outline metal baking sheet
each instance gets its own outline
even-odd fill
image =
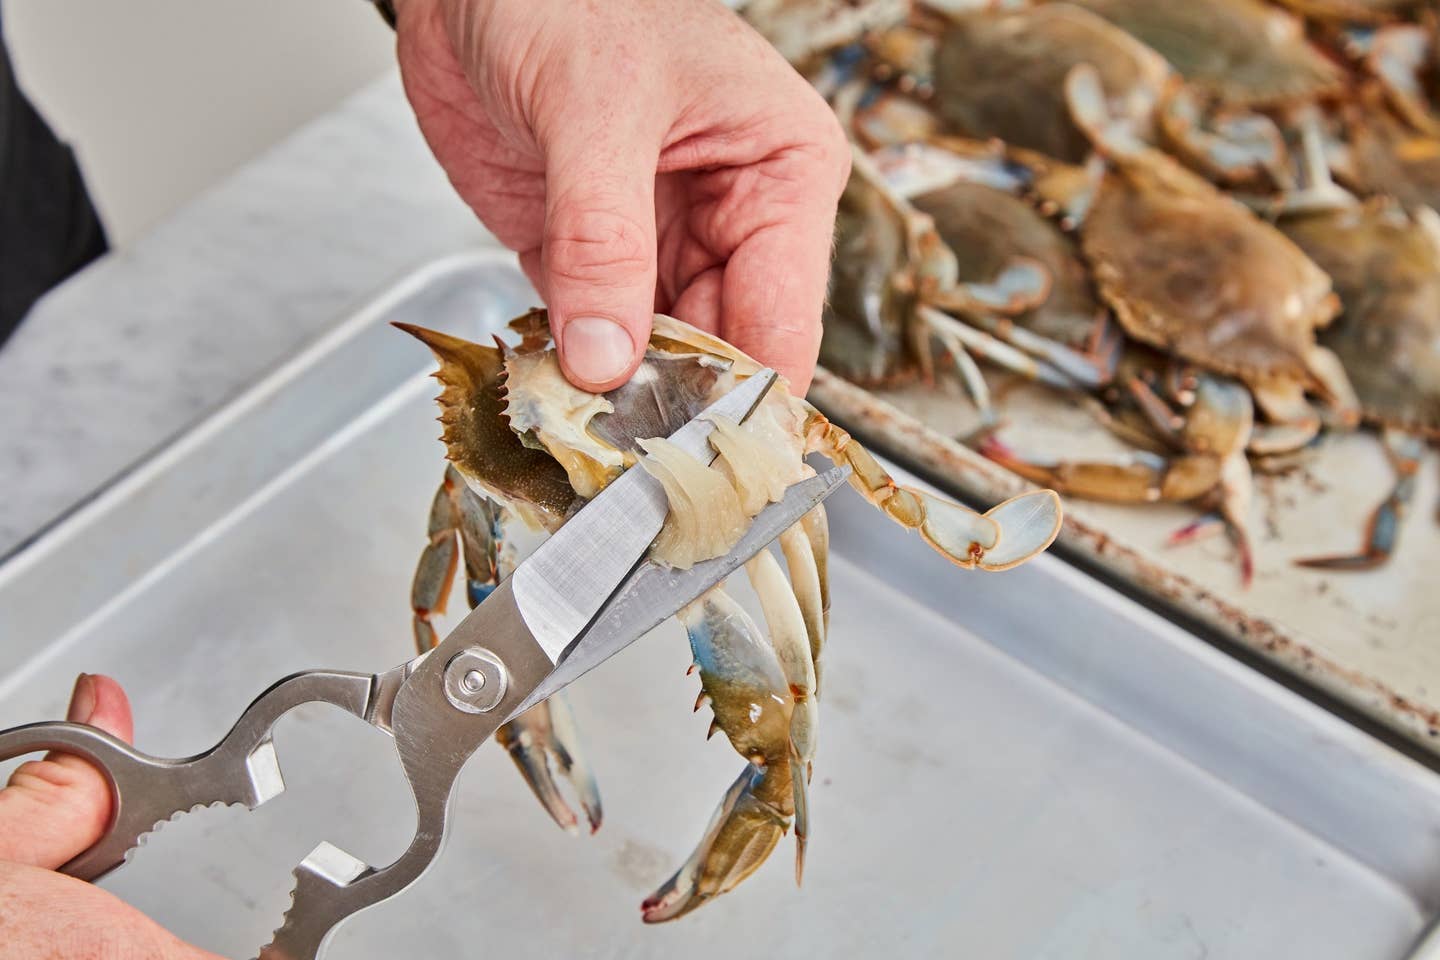
[[[1394,558],[1379,571],[1340,573],[1295,567],[1295,558],[1348,552],[1359,547],[1368,514],[1389,491],[1392,475],[1373,432],[1325,436],[1306,454],[1300,467],[1284,475],[1257,476],[1252,519],[1256,566],[1253,586],[1242,590],[1236,558],[1225,537],[1174,549],[1164,545],[1168,535],[1199,515],[1193,507],[1177,504],[1118,505],[1066,498],[1067,519],[1058,550],[1115,578],[1151,604],[1257,656],[1431,752],[1440,753],[1440,609],[1440,593],[1432,588],[1440,559],[1440,539],[1433,517],[1440,486],[1433,454],[1426,457]],[[976,411],[956,383],[912,384],[866,392],[822,370],[810,398],[868,444],[911,465],[955,495],[990,504],[1027,488],[1027,483],[957,442],[980,426]],[[1020,452],[1039,458],[1095,458],[1127,449],[1083,408],[1042,387],[996,377],[1001,436]]]
[[[459,782],[455,835],[435,869],[404,895],[348,922],[334,938],[330,956],[770,957],[783,955],[1026,958],[1435,958],[1422,939],[1440,909],[1440,777],[1052,557],[997,576],[958,571],[857,499],[844,493],[833,500],[835,604],[812,802],[814,825],[804,889],[795,889],[788,843],[743,887],[677,923],[644,928],[635,907],[687,853],[741,763],[721,737],[706,743],[683,633],[670,623],[574,687],[574,703],[606,803],[606,823],[595,837],[566,837],[543,815],[498,748],[483,748]],[[257,692],[282,673],[317,666],[372,671],[409,654],[408,584],[440,462],[425,352],[381,321],[404,319],[479,338],[534,298],[510,260],[474,255],[436,265],[414,276],[0,567],[0,726],[58,714],[77,670],[110,672],[126,684],[136,704],[138,743],[152,752],[182,754],[208,746]],[[289,869],[322,839],[379,863],[400,853],[414,822],[389,741],[352,718],[314,707],[281,722],[276,741],[290,790],[257,812],[206,809],[166,825],[106,886],[190,940],[232,956],[251,956],[288,905]]]

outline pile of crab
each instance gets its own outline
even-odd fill
[[[1074,496],[1125,502],[1195,501],[1204,511],[1173,540],[1225,529],[1249,582],[1252,470],[1292,466],[1323,430],[1377,429],[1397,478],[1354,555],[1299,559],[1331,570],[1372,568],[1389,557],[1424,448],[1440,437],[1440,57],[1440,13],[1419,0],[1007,0],[752,0],[742,12],[828,99],[854,143],[854,171],[843,201],[821,361],[829,370],[865,387],[915,377],[957,376],[988,424],[968,441],[1012,470]],[[1134,451],[1122,457],[1058,462],[1023,456],[1000,439],[983,363],[1049,385],[1087,407]]]
[[[441,422],[448,466],[431,506],[428,536],[413,582],[414,633],[421,652],[437,643],[432,617],[442,611],[461,567],[468,603],[477,606],[516,565],[515,524],[552,532],[623,471],[637,466],[654,474],[666,491],[671,512],[649,558],[679,568],[728,553],[767,504],[780,500],[787,487],[815,474],[804,458],[814,452],[851,468],[850,484],[868,501],[961,568],[1006,570],[1041,552],[1053,541],[1062,523],[1059,499],[1051,490],[1024,494],[981,513],[916,488],[900,485],[857,443],[778,380],[742,425],[717,418],[710,442],[716,454],[713,464],[702,463],[665,438],[762,367],[730,345],[672,318],[656,314],[646,357],[630,383],[601,396],[575,388],[562,375],[544,311],[536,310],[512,321],[513,343],[477,344],[423,328],[403,327],[428,345],[439,361]],[[767,547],[745,565],[765,629],[720,586],[681,611],[701,689],[694,708],[708,704],[714,715],[710,733],[722,732],[745,762],[689,859],[641,905],[647,923],[677,918],[736,886],[761,865],[789,829],[795,832],[798,882],[811,820],[807,796],[816,750],[822,655],[829,627],[828,529],[825,511],[818,507],[778,538],[783,564]],[[578,740],[576,722],[561,694],[507,722],[496,735],[554,821],[572,831],[580,822],[566,795],[575,796],[592,830],[600,827],[602,803]]]

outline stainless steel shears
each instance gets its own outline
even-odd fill
[[[348,916],[395,895],[416,881],[434,861],[446,838],[448,806],[454,783],[465,762],[508,718],[545,699],[618,652],[714,586],[843,484],[850,470],[838,468],[796,484],[759,514],[746,534],[728,554],[679,571],[644,560],[669,511],[663,489],[645,470],[630,469],[606,488],[521,564],[435,648],[382,674],[308,670],[282,679],[256,698],[216,747],[187,759],[154,758],[91,726],[60,722],[37,723],[0,732],[0,761],[46,749],[84,756],[103,771],[112,787],[112,821],[100,841],[60,869],[82,879],[96,879],[122,864],[144,834],[176,814],[219,802],[255,808],[285,790],[271,731],[279,718],[299,704],[318,701],[335,705],[392,735],[417,807],[417,830],[407,850],[389,865],[374,866],[322,841],[296,868],[293,902],[259,960],[314,960],[332,930]],[[671,441],[706,463],[711,460],[709,414],[745,420],[776,378],[767,369],[749,378],[670,436]]]

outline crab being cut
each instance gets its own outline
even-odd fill
[[[442,435],[453,471],[432,515],[432,544],[444,542],[443,530],[459,527],[461,543],[498,540],[469,491],[496,501],[533,525],[553,531],[608,483],[635,464],[658,476],[670,500],[671,516],[652,550],[652,559],[680,566],[727,552],[754,516],[789,485],[813,473],[803,456],[813,450],[852,468],[851,483],[864,497],[960,567],[1003,570],[1036,555],[1056,537],[1061,519],[1058,497],[1048,490],[1022,495],[981,514],[923,491],[899,485],[861,446],[778,382],[743,426],[718,421],[711,441],[718,455],[715,467],[705,466],[662,439],[761,366],[729,345],[671,318],[657,314],[645,360],[629,384],[601,396],[572,387],[560,371],[544,311],[534,311],[513,321],[519,344],[484,346],[425,329],[403,327],[428,345],[440,361]],[[818,667],[828,625],[827,534],[824,513],[817,510],[779,538],[790,582],[773,554],[764,550],[745,566],[769,631],[764,631],[719,587],[681,612],[702,686],[698,706],[708,702],[715,715],[711,730],[722,732],[746,762],[691,856],[641,907],[647,923],[673,919],[734,888],[759,867],[792,824],[797,836],[797,878],[810,822],[806,788],[814,755],[820,675]],[[555,770],[570,779],[599,819],[598,799],[586,793],[589,779],[565,710],[517,721],[511,744],[542,801],[551,795]],[[417,629],[425,639],[436,590],[417,592]],[[488,582],[491,550],[475,550],[475,581]],[[421,570],[454,566],[440,547]]]
[[[448,466],[430,508],[427,543],[418,562],[412,585],[413,632],[418,651],[423,653],[440,642],[430,618],[444,612],[457,570],[463,564],[466,601],[471,608],[478,606],[501,581],[513,571],[517,557],[504,540],[507,510],[468,487],[453,466]],[[578,798],[591,831],[599,829],[603,813],[597,785],[584,760],[570,707],[561,692],[503,725],[495,737],[505,747],[532,791],[558,825],[571,833],[577,829],[578,819],[559,784],[564,781]]]

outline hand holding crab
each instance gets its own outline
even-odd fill
[[[844,135],[825,103],[757,33],[719,4],[679,4],[653,0],[581,5],[558,0],[405,0],[398,4],[399,65],[422,131],[457,190],[501,241],[513,249],[550,308],[565,373],[574,385],[597,392],[614,388],[629,378],[644,356],[653,311],[668,313],[721,337],[782,373],[800,395],[808,386],[818,348],[835,210],[850,164]]]

